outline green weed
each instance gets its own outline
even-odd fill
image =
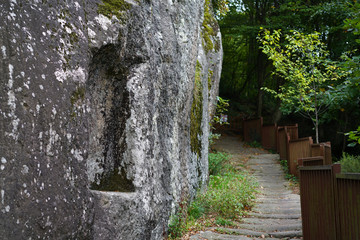
[[[233,226],[237,225],[232,221],[227,219],[225,219],[221,217],[217,217],[215,221],[216,224],[222,226]]]
[[[186,230],[187,208],[186,209],[187,204],[184,200],[183,202],[181,202],[177,213],[173,215],[170,216],[170,219],[168,227],[169,227],[168,231],[169,235],[169,239],[177,239],[181,237]]]
[[[287,160],[280,160],[280,164],[285,174],[285,179],[286,179],[292,182],[297,183],[299,182],[298,178],[295,176],[289,173],[289,170]]]
[[[250,209],[254,202],[257,184],[254,178],[250,176],[247,172],[238,172],[227,166],[229,155],[225,153],[209,153],[209,172],[214,175],[209,176],[209,183],[207,191],[203,193],[199,192],[194,200],[188,205],[181,202],[179,212],[172,216],[169,225],[169,239],[178,239],[187,231],[198,231],[210,226],[218,225],[223,226],[232,226],[236,224],[234,222],[244,216],[246,210]]]
[[[228,167],[228,165],[227,167],[229,161],[230,155],[226,153],[222,152],[218,152],[216,153],[209,153],[208,159],[209,161],[209,175],[216,175],[220,174],[225,171]]]
[[[210,176],[209,187],[207,192],[199,195],[191,205],[189,209],[189,213],[192,217],[197,218],[203,214],[213,213],[225,218],[231,219],[234,218],[239,218],[243,216],[246,209],[250,208],[252,205],[255,197],[256,187],[255,180],[246,173],[240,173],[230,172],[223,175]]]
[[[259,142],[255,140],[251,142],[247,142],[247,145],[251,146],[249,147],[258,148],[262,148],[261,142],[260,144]]]

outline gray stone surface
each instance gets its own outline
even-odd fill
[[[215,19],[204,19],[204,11],[211,11],[204,1],[166,1],[128,0],[106,1],[109,5],[104,5],[101,0],[57,0],[35,1],[8,0],[0,2],[0,224],[0,239],[162,239],[166,233],[170,215],[174,214],[180,202],[193,196],[207,181],[207,165],[209,118],[218,91],[222,54],[220,33]],[[205,32],[209,27],[214,30],[210,35]]]

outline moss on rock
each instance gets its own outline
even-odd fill
[[[113,18],[111,17],[115,15],[119,20],[124,20],[124,13],[122,12],[129,10],[131,6],[131,5],[123,0],[102,0],[102,4],[99,4],[98,7],[98,13],[108,17],[109,18]]]
[[[209,69],[208,74],[208,89],[210,93],[210,91],[212,86],[213,72],[213,71]]]
[[[202,34],[204,48],[207,54],[210,51],[215,50],[213,49],[218,50],[219,46],[214,45],[213,41],[212,41],[211,37],[216,37],[216,33],[215,29],[217,28],[216,20],[213,15],[211,8],[211,1],[209,0],[205,0],[204,13],[204,19],[202,25],[202,29],[201,36]]]
[[[74,91],[73,92],[70,99],[71,105],[74,106],[78,100],[84,100],[85,96],[85,89],[84,87],[80,87],[78,88]]]
[[[191,118],[190,127],[191,149],[191,151],[196,153],[199,156],[201,156],[201,150],[202,148],[200,139],[202,135],[202,131],[201,124],[202,120],[203,104],[203,96],[202,94],[203,90],[201,78],[201,74],[202,68],[201,64],[197,60],[195,75],[195,80],[193,96],[193,100],[191,109],[191,113],[190,120]]]

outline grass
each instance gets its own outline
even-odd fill
[[[229,161],[230,155],[226,153],[222,152],[218,152],[214,153],[209,153],[208,157],[209,163],[209,175],[218,175],[225,171],[229,168]]]
[[[196,198],[186,207],[182,207],[179,212],[169,224],[170,239],[178,239],[185,234],[194,231],[204,230],[207,227],[232,226],[236,226],[238,221],[244,216],[247,210],[250,210],[254,202],[257,184],[254,178],[249,175],[246,171],[237,171],[228,164],[230,156],[231,155],[219,152],[209,154],[209,170],[212,175],[209,176],[209,183],[208,190],[204,193],[198,193]]]

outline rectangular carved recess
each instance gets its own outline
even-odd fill
[[[127,179],[125,171],[122,168],[121,170],[115,169],[114,171],[109,173],[105,176],[101,178],[100,183],[99,185],[94,182],[91,186],[92,191],[93,190],[104,191],[127,192],[134,192],[135,188],[131,180]]]
[[[129,117],[129,94],[126,87],[128,71],[128,67],[123,59],[119,55],[119,50],[120,46],[110,44],[101,48],[94,53],[90,67],[87,94],[92,107],[92,116],[90,122],[90,127],[91,131],[90,138],[90,144],[88,164],[88,172],[91,190],[105,191],[126,192],[134,192],[135,190],[132,179],[128,179],[127,171],[131,164],[124,161],[124,153],[126,149],[126,121]]]

